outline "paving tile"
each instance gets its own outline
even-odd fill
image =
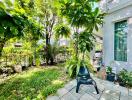
[[[58,90],[57,89],[57,93],[59,97],[61,97],[67,93],[70,92],[64,88],[62,88]]]
[[[59,100],[61,99],[57,96],[48,96],[46,100]]]
[[[101,96],[100,100],[119,100],[120,92],[118,91],[114,92],[116,91],[109,90],[105,90]]]
[[[129,89],[129,95],[132,96],[132,89]]]
[[[81,85],[80,90],[85,91],[89,89],[89,85]]]
[[[132,96],[122,96],[121,94],[120,99],[121,100],[132,100]]]
[[[68,83],[72,84],[75,84],[75,86],[77,82],[76,79],[73,80]]]
[[[69,92],[70,93],[68,93],[62,97],[61,96],[61,100],[80,100],[78,98],[73,95]]]
[[[95,77],[92,78],[96,81],[97,85],[98,88],[100,93],[98,94],[96,94],[96,91],[93,85],[84,85],[82,84],[79,89],[79,93],[76,93],[76,84],[77,84],[76,80],[73,80],[71,81],[62,88],[57,91],[58,96],[50,96],[45,100],[119,100],[119,96],[120,98],[120,100],[132,100],[132,89],[129,90],[129,94],[128,96],[128,92],[127,88],[123,87],[120,86],[108,81],[99,79]]]
[[[76,87],[77,83],[76,84],[73,80],[73,82],[71,82],[65,85],[64,88],[68,90],[69,92],[72,88]]]
[[[85,93],[80,99],[81,100],[97,100],[97,99],[89,94]]]
[[[97,84],[97,86],[100,91],[104,91],[105,90],[105,86],[104,85],[100,83],[101,84]]]
[[[102,92],[99,88],[98,91],[99,89],[99,93],[98,95],[93,85],[89,85],[87,88],[87,90],[85,92],[89,94],[98,99],[99,99],[103,91]]]
[[[80,86],[80,88],[77,94],[76,91],[76,87],[71,90],[70,93],[79,99],[81,96],[85,94],[85,90],[84,92],[81,88],[83,86]]]

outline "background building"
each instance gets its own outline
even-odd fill
[[[102,0],[101,3],[100,2],[102,8],[107,14],[104,19],[105,22],[103,26],[103,60],[105,65],[108,66],[116,67],[117,69],[117,71],[119,71],[123,68],[130,70],[132,70],[132,0]]]

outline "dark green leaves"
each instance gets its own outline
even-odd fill
[[[1,25],[0,31],[1,37],[2,37],[6,40],[7,40],[14,37],[19,37],[24,36],[25,32],[28,33],[29,33],[29,31],[32,33],[33,37],[37,37],[37,38],[34,39],[38,39],[38,36],[40,36],[41,32],[40,32],[41,30],[40,25],[36,23],[39,23],[37,22],[31,17],[28,16],[30,15],[26,16],[28,15],[23,12],[25,12],[24,9],[19,9],[15,8],[10,10],[9,11],[7,6],[5,6],[3,5],[5,4],[9,6],[11,6],[11,4],[10,0],[6,0],[3,4],[3,2],[0,2],[0,27]]]
[[[70,37],[70,32],[71,34],[69,27],[63,24],[60,24],[56,26],[55,29],[55,37],[57,40],[60,36],[64,37],[63,36],[67,38],[68,37]]]
[[[93,35],[90,33],[86,31],[83,32],[79,34],[79,38],[78,45],[79,43],[79,48],[82,53],[88,51],[89,52],[93,49],[94,43],[95,40]]]
[[[0,3],[0,9],[5,9],[5,6],[1,0]]]
[[[99,1],[100,0],[62,0],[61,3],[62,4],[61,8],[61,12],[63,16],[65,16],[71,25],[77,27],[86,27],[89,32],[91,32],[95,29],[98,30],[98,26],[103,23],[103,15],[99,9],[98,7],[94,9],[91,8],[95,8],[94,7],[93,3],[95,3]]]

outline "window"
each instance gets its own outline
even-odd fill
[[[114,59],[117,61],[127,61],[127,31],[126,33],[127,27],[127,21],[125,21],[127,20],[115,23],[115,28],[114,43]]]

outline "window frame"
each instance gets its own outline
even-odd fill
[[[122,39],[123,36],[120,38],[116,36],[122,34],[120,33],[118,34],[119,31],[123,32],[122,31],[126,28],[129,26],[128,25],[127,20],[123,20],[121,21],[115,22],[114,25],[114,60],[117,61],[127,62],[128,58],[126,57],[128,56],[127,51],[127,47],[128,49],[127,44],[127,40],[128,36],[127,38],[127,32],[123,33],[124,37],[124,39]],[[117,47],[116,48],[117,42],[117,41],[122,42],[124,43],[119,43]],[[120,44],[125,44],[125,46],[119,47],[122,45]],[[121,26],[122,23],[123,25],[124,22],[124,24],[122,27],[118,27]],[[115,39],[121,39],[121,41],[117,40]],[[117,28],[121,28],[121,30],[117,30],[119,29]],[[117,57],[120,55],[122,57]],[[121,48],[124,48],[122,51]],[[119,49],[119,50],[116,49],[120,48]]]

